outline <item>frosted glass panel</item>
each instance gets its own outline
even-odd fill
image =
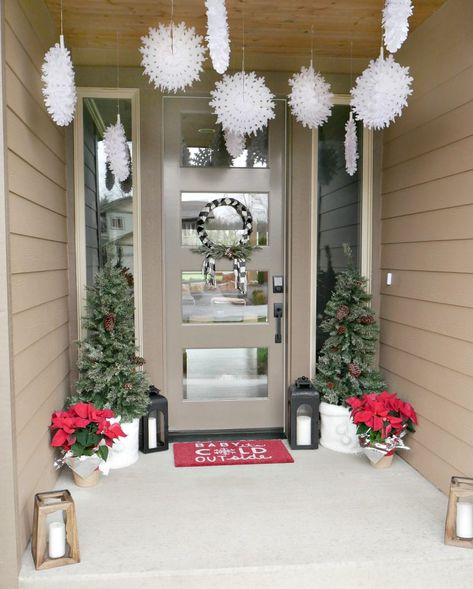
[[[206,285],[202,272],[182,272],[182,318],[184,323],[266,323],[268,312],[268,272],[254,271],[248,271],[248,286],[247,295],[243,295],[236,289],[233,271],[229,272],[216,272],[216,288],[210,288]]]
[[[263,398],[268,396],[268,348],[224,348],[220,349],[186,349],[183,354],[183,389],[184,399],[191,401],[228,400]]]

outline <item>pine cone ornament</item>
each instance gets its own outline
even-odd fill
[[[359,377],[361,373],[361,369],[356,365],[351,363],[352,364],[348,364],[348,371],[352,377],[353,376],[355,378],[359,378]]]
[[[338,347],[336,346],[331,346],[330,349],[330,351],[334,353],[338,351]]]
[[[327,383],[326,384],[327,388],[331,390],[334,388],[334,383],[330,382],[329,382]]]
[[[107,313],[105,316],[103,321],[105,330],[110,333],[114,330],[115,323],[116,319],[116,315],[113,313]]]
[[[341,335],[345,334],[347,330],[346,326],[342,325],[337,328],[337,334]]]
[[[349,307],[346,306],[346,305],[342,305],[337,309],[336,314],[336,318],[340,321],[345,319],[349,315],[350,311]]]
[[[130,383],[126,383],[123,385],[126,390],[131,390],[133,387],[134,386]]]
[[[374,322],[374,317],[371,315],[364,315],[360,317],[359,322],[363,325],[368,325]]]
[[[121,273],[125,278],[129,287],[132,288],[134,285],[134,279],[133,275],[130,271],[129,268],[124,267],[121,271]]]
[[[139,356],[135,356],[133,359],[133,363],[137,366],[142,366],[145,364],[145,360],[144,358]]]

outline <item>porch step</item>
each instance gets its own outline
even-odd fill
[[[362,456],[341,455],[322,448],[315,451],[292,451],[294,464],[254,465],[195,468],[174,468],[172,451],[150,455],[141,455],[138,463],[126,469],[114,471],[95,488],[83,489],[74,486],[67,470],[62,474],[57,488],[70,488],[76,503],[82,563],[41,572],[35,571],[29,550],[25,552],[20,577],[20,589],[82,589],[93,586],[103,589],[226,589],[358,588],[393,586],[416,589],[453,587],[472,589],[473,555],[469,550],[445,546],[442,541],[447,498],[398,457],[390,470],[382,471],[372,469]]]

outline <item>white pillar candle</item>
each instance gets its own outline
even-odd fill
[[[473,539],[473,503],[467,502],[457,501],[456,526],[456,536],[460,538]]]
[[[157,446],[157,418],[155,417],[149,417],[148,420],[148,447],[151,448],[156,448]]]
[[[296,442],[298,446],[311,445],[311,427],[312,417],[305,415],[298,415],[296,429],[297,433],[296,438]]]
[[[66,551],[66,539],[65,522],[51,522],[49,525],[49,540],[48,553],[50,558],[59,558],[64,556]]]

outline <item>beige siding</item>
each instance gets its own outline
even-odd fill
[[[56,35],[49,24],[42,0],[36,2],[5,0],[5,57],[7,152],[9,201],[11,293],[12,305],[12,340],[15,406],[16,447],[19,521],[21,544],[25,546],[31,530],[32,507],[34,493],[52,487],[56,477],[53,467],[53,454],[49,446],[48,427],[51,411],[61,407],[68,388],[69,363],[68,356],[68,300],[64,130],[54,124],[45,110],[41,94],[41,65],[45,51],[55,40]]]
[[[412,35],[399,53],[399,62],[410,66],[414,79],[414,93],[402,118],[384,133],[382,220],[381,350],[380,361],[390,387],[411,401],[419,412],[420,423],[417,433],[410,441],[412,451],[405,455],[408,461],[441,489],[447,490],[452,474],[473,475],[473,94],[473,38],[471,34],[473,7],[471,0],[450,0]],[[387,271],[394,273],[393,286],[387,287],[383,280]]]

